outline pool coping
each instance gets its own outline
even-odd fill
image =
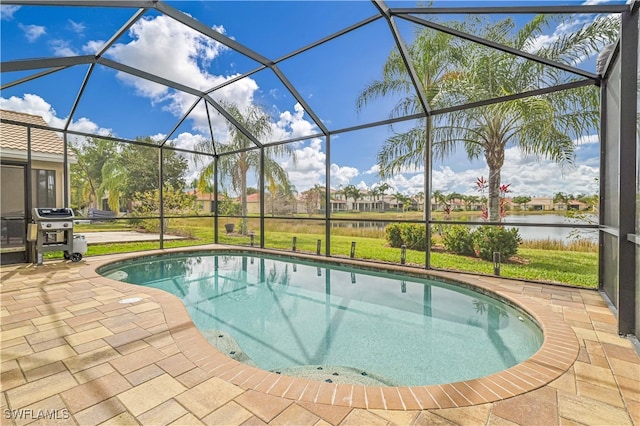
[[[419,410],[462,407],[499,401],[529,392],[546,385],[564,374],[576,361],[579,351],[579,342],[572,328],[564,320],[562,314],[541,303],[506,286],[500,286],[501,282],[518,285],[516,281],[495,277],[476,276],[468,274],[419,269],[400,265],[375,264],[351,259],[322,257],[302,253],[245,247],[216,245],[151,251],[124,255],[116,260],[110,259],[100,260],[80,269],[80,275],[94,283],[125,290],[135,289],[152,297],[162,308],[170,333],[181,352],[194,364],[210,374],[240,387],[290,400],[355,408],[397,410]],[[220,352],[210,344],[195,326],[182,302],[175,296],[162,290],[119,282],[100,275],[95,271],[104,265],[124,260],[167,253],[187,253],[213,251],[230,251],[293,257],[346,266],[352,265],[371,270],[402,272],[415,277],[432,278],[449,283],[459,283],[502,299],[528,313],[542,330],[544,339],[541,347],[532,357],[510,368],[476,379],[444,384],[420,386],[370,386],[354,384],[330,383],[269,372],[237,361]]]

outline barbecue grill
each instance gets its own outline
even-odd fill
[[[36,241],[37,259],[37,265],[42,264],[42,256],[44,252],[59,251],[63,251],[65,259],[70,259],[75,262],[82,260],[82,253],[74,252],[73,217],[73,211],[69,208],[33,208],[33,219],[37,227],[37,237]]]

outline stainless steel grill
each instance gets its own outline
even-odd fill
[[[76,256],[73,249],[73,211],[69,208],[33,208],[33,219],[37,227],[37,237],[36,241],[37,259],[37,264],[42,264],[43,257],[43,253],[54,251],[64,251],[64,258],[76,261],[81,260],[82,255]]]

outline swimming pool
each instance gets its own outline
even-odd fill
[[[495,299],[465,287],[431,280],[277,256],[235,253],[198,253],[146,256],[99,268],[100,275],[126,282],[154,287],[173,293],[182,300],[196,326],[211,343],[219,347],[219,338],[228,344],[228,335],[238,344],[228,346],[228,355],[267,370],[308,377],[323,374],[327,381],[353,380],[371,384],[394,385],[425,385],[473,379],[506,369],[527,359],[539,349],[542,343],[542,334],[539,328],[525,313]]]

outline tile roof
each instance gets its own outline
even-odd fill
[[[32,152],[63,155],[63,140],[56,132],[37,128],[32,128],[31,133],[31,146]],[[23,150],[27,150],[27,128],[22,126],[0,123],[0,148],[4,149]],[[0,112],[0,118],[43,126],[48,126],[44,119],[39,116],[11,111],[2,109]]]

